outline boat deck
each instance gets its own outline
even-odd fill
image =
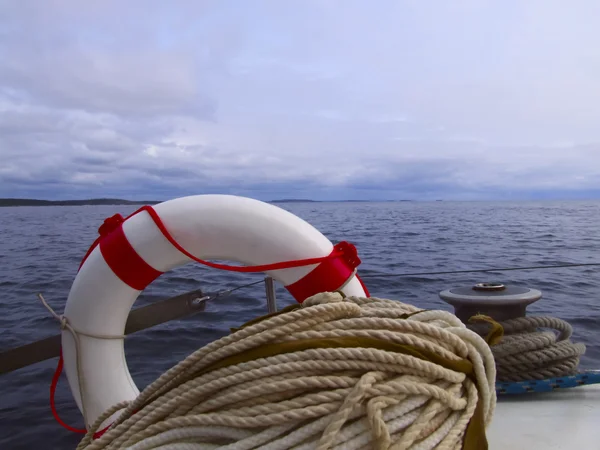
[[[499,397],[497,407],[491,424],[487,431],[489,450],[528,450],[532,449],[565,450],[600,450],[600,385],[589,385],[546,393],[515,395]]]

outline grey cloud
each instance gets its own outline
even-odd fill
[[[0,42],[0,53],[3,63],[0,67],[0,85],[27,100],[59,108],[81,109],[91,112],[107,112],[117,114],[151,116],[159,114],[193,114],[198,117],[214,117],[215,103],[202,88],[197,77],[200,69],[215,70],[204,65],[187,46],[173,49],[161,49],[159,43],[161,38],[150,29],[161,22],[161,17],[149,8],[159,5],[155,2],[132,2],[127,6],[110,1],[103,5],[67,1],[63,2],[48,1],[42,4],[25,1],[3,5],[5,22],[3,27],[5,36]],[[206,43],[197,42],[197,46],[206,48]],[[148,20],[147,26],[143,26],[144,19]]]
[[[472,1],[432,8],[418,3],[409,8],[398,2],[274,2],[182,1],[173,3],[134,1],[124,3],[60,1],[32,2],[24,0],[0,5],[0,196],[82,196],[164,196],[219,191],[266,197],[283,196],[414,198],[505,196],[510,191],[523,196],[545,192],[595,192],[600,186],[600,132],[596,124],[600,113],[600,84],[595,76],[600,57],[580,43],[600,39],[593,17],[593,1],[572,8],[537,2],[485,5]],[[560,25],[560,39],[550,32]]]

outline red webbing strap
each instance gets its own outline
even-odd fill
[[[322,292],[332,292],[344,285],[353,274],[355,269],[361,262],[358,256],[356,249],[352,244],[345,242],[341,242],[335,246],[331,254],[336,256],[326,259],[322,262],[313,270],[304,277],[292,284],[286,286],[286,288],[298,302],[302,302],[313,295]]]
[[[119,224],[113,231],[101,240],[99,244],[101,252],[107,264],[118,278],[134,289],[141,291],[145,289],[148,285],[163,273],[153,268],[143,260],[128,241],[123,230],[123,225]]]

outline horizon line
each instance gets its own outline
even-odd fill
[[[0,207],[21,206],[81,206],[94,205],[98,206],[107,205],[121,205],[156,204],[165,202],[179,197],[163,200],[131,200],[122,198],[108,197],[100,197],[77,199],[53,199],[55,200],[15,197],[0,197]],[[535,202],[558,201],[586,201],[600,200],[597,198],[574,198],[506,199],[494,198],[486,199],[377,199],[370,199],[366,200],[356,199],[349,199],[323,200],[296,198],[282,198],[284,199],[258,200],[267,203],[383,203],[426,202]],[[246,196],[239,197],[254,198]]]

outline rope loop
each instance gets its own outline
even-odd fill
[[[125,335],[110,336],[112,335],[99,335],[80,331],[75,329],[69,322],[67,317],[63,314],[59,315],[48,303],[42,294],[38,292],[38,297],[43,305],[60,324],[61,331],[67,330],[73,338],[76,348],[76,354],[77,374],[79,383],[79,394],[82,401],[82,414],[84,419],[84,423],[87,423],[87,413],[85,408],[84,393],[85,380],[80,367],[80,335],[98,339],[124,339]],[[83,429],[75,428],[65,423],[60,417],[56,408],[55,401],[55,395],[59,379],[64,366],[63,355],[61,350],[58,364],[53,377],[50,389],[50,404],[52,413],[56,421],[65,428],[71,432],[88,435],[88,429]],[[92,433],[91,437],[95,439],[101,436],[109,427]],[[96,423],[94,429],[98,429],[102,422]]]
[[[497,370],[497,381],[503,383],[536,380],[545,380],[551,378],[573,376],[577,374],[580,358],[586,352],[586,346],[582,343],[576,343],[571,341],[573,330],[569,323],[559,318],[547,316],[526,316],[499,322],[485,316],[474,316],[469,320],[471,329],[486,337],[486,341],[490,343]],[[490,328],[489,333],[486,328]]]

